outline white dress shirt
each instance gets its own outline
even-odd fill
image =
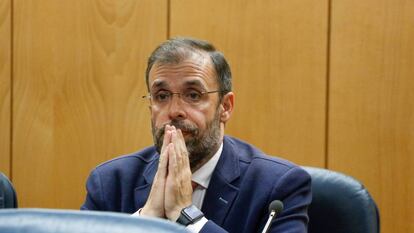
[[[211,179],[212,174],[214,170],[221,155],[223,149],[223,145],[222,143],[220,147],[218,150],[210,160],[196,171],[192,174],[192,181],[198,184],[198,185],[193,192],[192,197],[192,203],[200,209],[201,209],[204,198]]]

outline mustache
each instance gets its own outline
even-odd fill
[[[174,126],[176,129],[180,129],[181,131],[194,136],[198,135],[199,131],[199,129],[194,125],[183,122],[185,121],[180,121],[174,120],[169,123],[164,124],[161,128],[158,129],[158,135],[161,137],[163,137],[165,130],[166,125]]]

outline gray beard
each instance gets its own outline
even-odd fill
[[[216,115],[212,121],[208,122],[206,130],[204,132],[200,132],[199,128],[195,124],[186,123],[180,120],[173,120],[168,124],[189,134],[191,136],[185,141],[187,149],[189,153],[189,157],[190,165],[191,169],[198,168],[202,164],[208,161],[214,154],[218,149],[220,145],[220,123],[218,115],[218,111],[216,111]],[[159,128],[155,128],[154,122],[152,122],[152,131],[154,143],[157,151],[160,155],[165,131],[165,126],[166,124]]]

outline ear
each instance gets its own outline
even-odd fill
[[[223,123],[225,123],[230,119],[234,106],[234,102],[235,96],[233,92],[230,92],[223,96],[220,107],[221,109],[220,117],[220,121]]]

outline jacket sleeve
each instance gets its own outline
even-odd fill
[[[278,217],[272,221],[272,227],[270,232],[275,233],[285,232],[294,233],[306,233],[309,220],[307,213],[308,207],[312,201],[311,184],[311,177],[306,171],[299,167],[294,167],[287,172],[279,181],[275,186],[273,190],[273,196],[275,198],[269,201],[280,200],[284,203],[284,209]],[[262,221],[262,225],[259,229],[263,229],[267,216]]]
[[[274,185],[273,190],[269,198],[269,203],[274,200],[278,200],[282,201],[284,205],[284,209],[279,216],[277,216],[273,221],[269,232],[274,233],[306,233],[309,219],[308,220],[307,209],[312,200],[311,187],[311,179],[309,174],[300,167],[293,167],[279,179],[274,179],[278,181]],[[200,232],[203,233],[223,233],[227,231],[216,224],[212,221],[208,221],[204,226]],[[265,214],[260,221],[260,223],[257,227],[257,232],[262,232],[263,228],[267,221],[269,215]]]
[[[201,230],[200,233],[227,233],[227,231],[216,224],[212,221],[208,221]]]
[[[91,173],[87,180],[86,186],[87,192],[86,198],[84,203],[81,207],[80,209],[83,210],[104,210],[103,204],[104,202],[103,194],[102,189],[102,185],[100,177],[98,172],[95,168]]]

